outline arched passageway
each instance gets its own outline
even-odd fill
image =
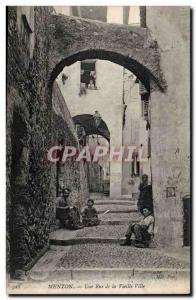
[[[131,26],[115,24],[110,24],[89,20],[66,16],[52,15],[50,21],[51,41],[51,45],[49,54],[50,58],[50,76],[49,80],[51,84],[63,69],[64,67],[72,64],[77,61],[88,59],[98,59],[107,60],[120,65],[131,71],[143,83],[147,90],[153,90],[151,89],[165,91],[166,87],[166,83],[160,68],[160,61],[159,50],[157,42],[151,39],[148,29],[144,28],[139,28]]]
[[[148,95],[155,90],[163,93],[166,89],[166,84],[160,66],[160,61],[159,48],[157,42],[151,38],[150,34],[147,28],[140,28],[131,26],[116,24],[110,24],[79,18],[60,15],[52,15],[50,19],[51,45],[49,55],[50,67],[49,90],[52,90],[52,85],[54,81],[64,68],[73,64],[78,61],[82,61],[88,59],[97,59],[106,60],[119,65],[132,72],[136,77],[144,86]],[[113,171],[114,175],[111,181],[113,183],[110,188],[113,189],[112,197],[120,197],[121,193],[122,177],[122,165],[113,162]],[[122,129],[120,125],[118,129],[119,134],[113,133],[113,146],[119,145],[119,140],[122,140]]]
[[[85,114],[81,115],[78,115],[73,117],[73,120],[76,125],[79,125],[84,128],[85,134],[85,136],[96,134],[94,135],[100,135],[107,139],[109,142],[110,138],[110,133],[108,128],[106,124],[103,119],[101,119],[99,124],[96,124],[94,116],[89,114]]]
[[[93,60],[94,65],[95,63],[97,89],[88,89],[82,96],[79,91],[82,82],[81,72],[84,63],[89,64],[92,60],[85,60],[81,62],[77,62],[70,66],[64,68],[62,73],[58,76],[57,81],[62,92],[71,114],[75,123],[82,128],[77,128],[80,132],[79,136],[93,134],[100,134],[110,141],[111,149],[118,151],[122,145],[130,145],[137,142],[137,145],[145,143],[144,137],[145,133],[145,119],[141,125],[141,113],[140,86],[136,77],[129,71],[118,65],[105,60]],[[137,189],[138,184],[136,183],[135,187],[129,183],[130,176],[134,175],[130,168],[132,168],[128,162],[121,164],[112,159],[110,173],[110,195],[115,198],[121,198],[121,196],[131,197],[132,193]],[[92,113],[97,109],[106,122],[109,129],[101,122],[97,129]],[[140,141],[133,132],[140,128],[144,131]],[[143,171],[142,169],[141,172],[137,172],[135,180],[138,182],[139,178]],[[137,101],[133,102],[127,92],[128,88],[131,92],[131,97]],[[67,77],[66,83],[62,82],[62,75]],[[144,89],[148,98],[149,93]],[[126,86],[122,83],[126,81]],[[134,90],[130,90],[134,87]],[[147,113],[145,110],[143,113]],[[82,129],[84,129],[85,135]]]
[[[98,147],[102,147],[109,151],[110,133],[107,125],[102,118],[96,118],[96,115],[84,114],[82,115],[78,115],[73,117],[73,119],[76,129],[80,145],[88,147],[91,155],[91,160],[86,162],[86,169],[88,181],[89,191],[91,193],[103,193],[109,196],[110,180],[110,163],[107,155],[101,156],[95,161],[93,161],[95,156],[96,148]]]

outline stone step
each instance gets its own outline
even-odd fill
[[[99,205],[118,205],[131,206],[136,204],[137,202],[134,200],[126,200],[128,201],[122,200],[112,200],[110,199],[106,200],[100,199],[96,199],[98,200],[94,200],[96,201],[94,202],[96,206]]]
[[[127,201],[125,200],[129,201],[133,199],[133,200],[136,199],[131,196],[133,195],[123,195],[118,198],[111,198],[110,196],[106,196],[103,194],[96,194],[96,193],[94,194],[90,193],[89,198],[90,198],[94,200],[112,201],[123,201],[123,200]]]
[[[129,282],[130,278],[136,280],[143,280],[143,282],[148,279],[152,280],[153,278],[155,282],[159,282],[161,278],[169,278],[175,285],[178,280],[183,280],[184,284],[189,279],[190,273],[190,268],[179,269],[173,268],[144,268],[105,268],[75,268],[73,269],[69,268],[55,267],[55,268],[47,270],[47,272],[40,272],[40,270],[33,270],[28,274],[28,278],[32,281],[31,286],[35,280],[37,282],[47,281],[52,280],[54,283],[54,278],[59,281],[63,280],[62,282],[65,286],[65,279],[67,282],[75,280],[83,282],[86,281],[93,280],[105,283],[105,280],[109,279],[116,282],[120,282],[120,287],[123,287],[122,281],[125,282]],[[134,290],[131,288],[132,292]]]
[[[131,223],[132,222],[138,222],[142,219],[142,215],[140,213],[136,212],[127,213],[121,213],[123,214],[117,213],[109,213],[102,216],[103,215],[99,215],[99,218],[101,221],[100,225],[104,225],[102,224],[109,225],[119,225],[124,224],[126,225]]]
[[[101,220],[99,226],[106,225],[110,226],[111,224],[111,226],[116,225],[125,225],[127,226],[132,222],[138,223],[140,220],[139,218],[133,220],[129,218],[128,220],[127,217],[124,221],[122,217],[122,219],[118,219],[106,220],[108,219],[104,220]],[[61,229],[60,223],[59,223],[51,228],[53,228],[53,232],[52,230],[53,233],[54,231],[55,230]]]
[[[60,229],[50,234],[50,244],[57,245],[73,245],[77,244],[96,243],[116,243],[118,242],[120,237],[124,236],[127,227],[124,223],[123,225],[116,225],[110,226],[106,225],[89,227],[85,227],[79,230],[72,231],[65,229]]]
[[[90,193],[89,196],[89,198],[94,199],[100,199],[104,198],[108,199],[110,197],[108,196],[107,196],[103,193]]]
[[[130,212],[125,212],[121,214],[120,213],[112,212],[108,213],[104,215],[99,215],[100,220],[123,220],[128,219],[126,220],[134,221],[134,220],[139,218],[140,220],[142,217],[142,215],[137,211],[132,211]]]
[[[142,215],[136,211],[126,212],[122,213],[122,214],[115,211],[116,212],[111,212],[104,215],[99,214],[100,223],[99,226],[104,225],[124,225],[128,226],[131,222],[135,222],[135,223],[139,222],[142,218]],[[63,230],[60,225],[60,223],[57,219],[55,226],[51,227],[51,232],[53,232],[56,230],[61,229]],[[68,236],[70,233],[70,231],[68,231]],[[64,230],[66,230],[65,228]]]
[[[97,209],[98,213],[98,214],[102,214],[106,212],[108,210],[110,211],[106,214],[114,213],[119,214],[123,213],[121,214],[127,213],[138,212],[137,207],[138,206],[134,206],[132,207],[130,208],[132,209],[122,209],[120,208],[116,209],[107,207],[106,209],[100,208],[102,209]]]
[[[104,238],[100,237],[75,237],[77,238],[67,239],[62,239],[64,240],[58,239],[50,239],[50,244],[52,245],[67,246],[81,244],[94,244],[98,243],[103,244],[107,243],[114,244],[118,243],[122,240],[124,240],[124,238],[112,238],[108,237]]]
[[[130,220],[104,220],[100,222],[99,226],[102,225],[127,225],[127,227],[130,223]],[[137,219],[135,220],[133,221],[137,223],[141,220]]]
[[[116,211],[123,212],[128,212],[135,211],[136,208],[137,210],[137,205],[135,201],[135,203],[131,203],[131,206],[130,204],[126,205],[128,204],[122,204],[124,205],[119,204],[116,202],[115,204],[111,203],[107,203],[109,202],[105,203],[99,204],[97,206],[96,202],[94,206],[96,208],[98,212],[100,211],[102,212],[106,212],[104,211],[108,210],[116,212]]]
[[[57,245],[66,246],[80,244],[91,244],[98,243],[102,244],[109,243],[119,243],[120,239],[124,238],[127,228],[127,224],[123,223],[124,224],[113,224],[113,226],[108,226],[108,224],[102,224],[102,225],[90,227],[85,227],[79,230],[72,231],[65,229],[60,229],[50,234],[50,244],[53,245]]]
[[[108,197],[90,197],[92,196],[88,197],[94,200],[94,201],[99,200],[97,201],[101,200],[110,202],[111,201],[119,201],[123,202],[124,201],[129,201],[134,200],[136,199],[131,197],[133,196],[125,197],[114,198]]]

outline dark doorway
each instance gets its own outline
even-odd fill
[[[187,196],[183,198],[183,211],[184,215],[183,224],[183,246],[190,246],[190,196]]]

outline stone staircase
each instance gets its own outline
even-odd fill
[[[100,223],[98,226],[92,227],[86,227],[79,230],[72,231],[62,228],[55,231],[50,234],[50,245],[62,245],[66,246],[78,244],[84,244],[107,243],[119,243],[120,240],[124,238],[127,227],[130,222],[137,222],[141,219],[141,215],[137,212],[137,200],[130,198],[126,197],[119,199],[113,199],[106,197],[98,195],[91,195],[94,201],[94,206],[97,210],[99,215]]]

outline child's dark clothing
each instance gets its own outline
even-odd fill
[[[142,182],[139,186],[139,190],[140,192],[138,201],[137,206],[138,206],[138,210],[142,213],[142,210],[146,207],[150,208],[150,209],[153,213],[153,205],[152,190],[152,186],[150,185],[146,185],[143,183]]]
[[[84,226],[94,226],[98,225],[100,221],[99,222],[97,210],[93,207],[86,207],[84,210],[83,215],[82,213],[83,218],[83,222]]]
[[[69,207],[65,201],[60,199],[58,209],[61,208],[64,210],[61,212],[59,217],[62,227],[64,227],[68,229],[74,230],[79,229],[83,227],[80,221],[80,214],[78,208],[74,207]]]

